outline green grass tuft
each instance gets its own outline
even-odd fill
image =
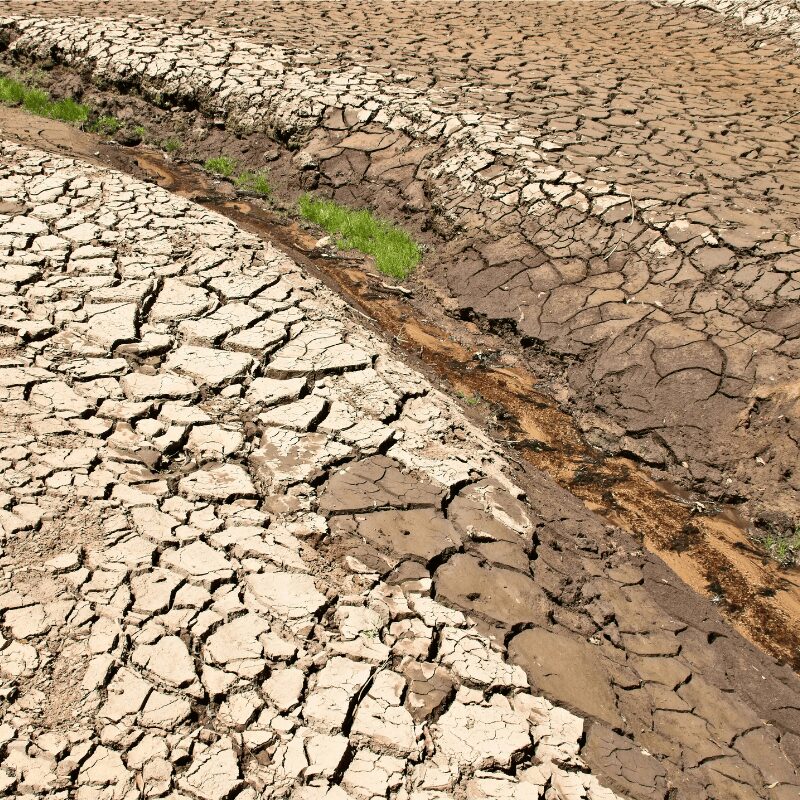
[[[115,116],[102,116],[92,123],[88,129],[95,133],[106,136],[113,136],[122,127],[122,123]]]
[[[6,77],[0,77],[0,102],[9,105],[18,105],[23,102],[25,95],[25,86],[19,82]]]
[[[800,523],[798,523],[793,533],[779,533],[771,529],[758,538],[759,542],[769,555],[783,567],[790,567],[794,564],[800,562]]]
[[[265,172],[244,171],[238,175],[235,181],[237,188],[250,193],[258,195],[265,198],[269,196],[271,192],[271,187]]]
[[[226,156],[219,156],[219,157],[207,159],[204,163],[204,169],[212,173],[222,177],[231,177],[236,169],[236,161]]]
[[[205,170],[221,177],[233,179],[236,187],[241,191],[267,198],[271,193],[271,187],[266,172],[246,170],[236,174],[237,161],[227,156],[222,155],[215,158],[208,158],[203,165]]]
[[[357,249],[375,258],[377,268],[382,272],[398,280],[403,280],[409,275],[421,260],[421,248],[408,234],[383,220],[377,219],[367,210],[354,211],[346,208],[333,201],[313,198],[305,194],[299,201],[300,214],[305,218],[317,224],[329,233],[338,237],[337,246],[343,249]]]
[[[29,86],[15,79],[0,76],[0,102],[9,105],[20,105],[26,110],[36,115],[72,123],[83,123],[89,118],[89,107],[71,99],[53,100],[49,94],[44,90]]]
[[[183,143],[178,139],[174,137],[170,137],[162,143],[162,147],[167,153],[172,154],[176,153],[183,147]]]
[[[49,115],[51,118],[74,124],[79,124],[85,122],[89,115],[89,110],[88,106],[78,103],[72,99],[64,99],[62,100],[54,101],[50,109]]]
[[[52,104],[49,94],[43,90],[39,89],[32,89],[28,88],[25,92],[22,103],[23,107],[28,111],[36,115],[49,117],[49,110]]]

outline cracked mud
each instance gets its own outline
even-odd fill
[[[656,560],[632,554],[575,500],[540,475],[522,475],[529,502],[497,447],[423,378],[391,357],[386,345],[355,323],[348,308],[273,248],[212,213],[119,174],[5,144],[2,191],[16,204],[2,219],[6,357],[2,365],[4,582],[3,592],[4,780],[9,790],[58,796],[76,786],[81,797],[180,796],[379,796],[393,792],[579,797],[662,796],[673,785],[689,795],[777,797],[769,782],[796,788],[797,678],[747,646],[674,578],[644,585],[645,574],[670,575]],[[195,346],[187,320],[241,320],[246,307],[250,328],[233,324],[214,347]],[[240,337],[267,320],[284,328],[283,338],[257,354]],[[161,309],[175,304],[177,282],[188,287],[180,311],[165,319]],[[94,338],[96,308],[103,307],[103,343]],[[758,669],[763,684],[751,686],[751,669]]]
[[[205,209],[113,170],[6,142],[0,145],[0,331],[0,523],[3,533],[0,590],[0,793],[65,798],[402,798],[777,798],[800,795],[800,679],[751,645],[664,565],[541,473],[516,463],[337,297],[264,239]],[[564,274],[559,248],[590,248],[568,255],[580,275],[537,292],[536,331],[517,331],[577,357],[571,386],[580,392],[580,370],[615,361],[608,374],[643,387],[683,379],[702,389],[699,371],[714,376],[714,392],[681,407],[657,440],[703,484],[721,486],[731,473],[709,474],[730,401],[746,399],[752,433],[772,442],[763,475],[736,472],[736,491],[793,510],[791,406],[754,385],[792,380],[792,332],[775,333],[775,318],[791,326],[793,272],[777,283],[761,280],[792,252],[790,198],[758,211],[751,184],[779,171],[727,173],[725,201],[688,202],[704,193],[681,180],[685,197],[641,196],[625,184],[613,148],[578,168],[568,129],[523,116],[531,108],[496,76],[457,110],[449,109],[459,75],[420,81],[427,43],[401,73],[391,53],[374,74],[344,62],[321,82],[304,53],[256,45],[240,32],[172,28],[140,18],[87,20],[10,20],[14,50],[81,63],[98,77],[201,103],[233,124],[273,126],[313,162],[321,186],[339,169],[342,193],[388,150],[378,184],[403,183],[407,203],[440,201],[459,231],[438,262],[466,272],[440,275],[462,309],[513,320],[484,279],[497,266],[498,288],[536,252],[542,268]],[[700,11],[647,10],[664,25],[674,18],[731,43],[735,34]],[[717,422],[699,457],[681,437],[692,413]],[[707,292],[725,293],[736,325],[713,329],[721,317],[691,305]],[[769,217],[755,233],[735,216],[714,216],[738,191],[752,216]],[[792,31],[778,4],[766,4],[746,25]],[[633,6],[621,4],[599,14],[654,35]],[[508,241],[527,203],[536,208],[537,230]],[[614,295],[631,274],[648,275],[636,303]],[[296,30],[296,17],[274,6],[274,41]],[[625,419],[626,450],[655,446]],[[734,261],[704,273],[702,260],[728,248]],[[598,426],[610,437],[622,418],[609,404]],[[739,375],[733,372],[739,342],[754,350]],[[653,161],[637,180],[662,192]],[[724,281],[752,268],[755,276],[739,290]],[[615,128],[622,106],[594,119]],[[526,137],[538,124],[551,127],[546,139]],[[335,105],[354,113],[330,126]],[[551,335],[541,322],[558,305]],[[572,245],[549,239],[572,229]],[[318,64],[337,51],[331,39]],[[497,120],[473,108],[499,109]]]
[[[56,797],[241,797],[383,797],[389,787],[434,796],[441,791],[540,796],[555,782],[574,784],[577,797],[612,798],[579,759],[583,720],[532,693],[522,668],[506,665],[499,649],[462,614],[432,599],[434,582],[422,566],[456,546],[483,517],[513,542],[533,528],[499,452],[424,380],[391,357],[385,346],[355,325],[345,307],[280,253],[219,217],[124,176],[7,144],[2,146],[2,191],[18,208],[0,219],[4,299],[2,383],[3,579],[2,587],[3,791]],[[461,531],[422,546],[384,540],[381,531],[410,528],[418,539],[449,527],[444,500],[466,504]],[[375,527],[339,566],[324,553],[355,534],[362,523]],[[268,348],[253,343],[266,320],[283,332]],[[219,347],[194,346],[197,331],[216,331]],[[387,559],[405,567],[387,581]],[[353,512],[351,528],[335,525]]]
[[[422,15],[378,5],[373,19],[353,23],[346,3],[314,8],[315,25],[291,7],[233,13],[223,1],[197,10],[188,3],[170,11],[169,23],[145,19],[11,19],[4,26],[14,57],[31,57],[71,64],[101,84],[135,89],[158,103],[196,108],[239,131],[264,131],[297,149],[294,160],[308,184],[345,201],[367,199],[396,213],[426,217],[446,237],[430,260],[430,275],[451,298],[453,311],[492,325],[509,325],[522,344],[561,360],[556,388],[565,383],[578,423],[595,444],[632,455],[690,488],[786,516],[796,512],[798,267],[796,142],[800,118],[792,88],[798,70],[784,44],[760,41],[757,57],[746,49],[741,36],[780,26],[792,35],[796,12],[776,2],[761,4],[719,1],[720,16],[703,10],[632,4],[596,5],[589,21],[579,3],[539,4],[546,14],[521,16],[512,5],[494,10],[489,31],[480,4],[440,5]],[[114,11],[138,10],[136,2],[118,2]],[[618,30],[628,39],[624,56],[618,51]],[[14,8],[42,10],[36,3],[16,2]],[[727,17],[747,21],[740,32]],[[666,30],[678,48],[663,46]],[[67,8],[50,2],[48,15]],[[734,115],[731,103],[748,109]]]

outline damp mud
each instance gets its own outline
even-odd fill
[[[560,403],[540,390],[544,376],[533,374],[501,337],[484,331],[472,322],[455,319],[445,312],[435,286],[422,275],[407,288],[395,286],[359,254],[330,251],[321,235],[309,230],[290,215],[254,198],[238,196],[230,183],[216,180],[195,166],[172,159],[153,146],[123,147],[61,123],[36,118],[14,109],[1,108],[0,127],[5,138],[109,166],[158,185],[232,219],[239,226],[272,242],[349,301],[363,323],[374,327],[413,363],[462,401],[465,412],[507,447],[511,457],[545,472],[610,523],[632,534],[646,549],[658,555],[691,589],[712,599],[741,633],[776,658],[800,670],[800,569],[780,569],[754,545],[745,522],[734,508],[721,507],[656,480],[631,458],[610,455],[589,444]]]

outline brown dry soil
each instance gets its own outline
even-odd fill
[[[800,759],[800,682],[790,669],[759,653],[720,619],[718,609],[677,580],[661,560],[640,551],[639,542],[617,527],[605,524],[529,465],[546,467],[609,518],[642,525],[648,543],[665,530],[680,539],[671,546],[691,555],[714,529],[735,538],[737,529],[722,517],[689,516],[689,508],[621,459],[606,459],[582,442],[565,414],[535,388],[535,381],[510,353],[501,353],[502,340],[451,318],[423,297],[399,295],[361,259],[326,255],[318,250],[315,237],[258,201],[236,196],[230,184],[214,182],[194,167],[175,163],[153,148],[122,148],[65,125],[2,108],[0,122],[3,136],[127,171],[228,215],[243,227],[273,239],[307,269],[347,295],[367,316],[364,321],[390,333],[406,356],[472,398],[479,387],[485,398],[465,409],[481,422],[491,422],[498,437],[518,446],[521,483],[537,519],[529,540],[490,523],[482,504],[492,485],[477,485],[448,503],[446,519],[433,520],[442,490],[407,479],[385,456],[374,456],[329,479],[320,496],[320,511],[329,517],[331,537],[315,544],[331,559],[351,555],[400,584],[432,575],[437,598],[473,614],[491,634],[506,642],[510,657],[523,666],[537,690],[587,717],[586,743],[581,755],[604,783],[633,798],[792,798],[794,776],[785,766]],[[365,515],[363,490],[366,486],[385,510]],[[461,530],[486,530],[495,536],[459,544]],[[761,639],[760,643],[774,652],[797,644]],[[521,518],[516,500],[503,509],[512,523]],[[498,353],[493,359],[473,358],[478,353]],[[663,551],[679,567],[681,555]],[[758,560],[743,561],[754,571]],[[680,521],[670,528],[670,514]],[[792,596],[782,587],[776,595]],[[581,468],[593,479],[580,478]]]
[[[656,481],[629,450],[615,456],[589,443],[563,404],[552,397],[553,365],[533,364],[504,337],[448,315],[435,276],[415,279],[411,298],[372,271],[355,252],[348,257],[316,250],[316,239],[285,217],[248,198],[238,197],[229,183],[216,181],[187,163],[223,153],[235,159],[240,168],[262,168],[266,160],[277,198],[289,207],[309,180],[309,171],[298,171],[292,152],[260,134],[238,136],[218,126],[203,126],[200,114],[157,108],[139,98],[98,90],[72,71],[56,67],[40,78],[55,94],[80,96],[92,106],[127,122],[119,138],[127,137],[134,123],[146,125],[148,139],[157,143],[176,137],[183,145],[174,159],[152,147],[120,147],[70,128],[3,109],[5,131],[27,143],[71,155],[93,158],[98,152],[105,163],[196,200],[234,219],[239,225],[274,240],[352,302],[403,349],[431,369],[465,400],[466,410],[501,441],[513,445],[527,462],[542,470],[608,520],[633,534],[647,549],[657,553],[693,589],[714,599],[739,631],[780,660],[800,669],[800,569],[778,569],[753,542],[746,520],[735,506],[721,507],[701,495],[700,500],[669,483]],[[442,240],[429,233],[422,237],[430,248],[441,248]]]
[[[513,294],[515,306],[526,287],[500,292],[521,262],[543,264],[538,230],[509,240],[514,215],[448,230],[428,207],[413,169],[401,204],[393,181],[370,172],[372,154],[345,154],[346,165],[325,162],[299,176],[290,154],[258,136],[243,140],[216,128],[185,147],[186,158],[230,152],[245,166],[270,167],[273,182],[287,202],[304,186],[315,186],[343,201],[370,204],[413,227],[434,250],[406,298],[356,257],[341,259],[318,249],[315,237],[269,209],[147,148],[119,148],[62,126],[3,111],[0,128],[24,142],[112,165],[197,200],[280,244],[297,260],[346,296],[402,349],[467,397],[466,410],[514,448],[526,463],[545,471],[620,529],[603,526],[542,484],[534,469],[528,472],[528,497],[542,519],[529,559],[536,587],[507,587],[530,602],[519,619],[497,595],[482,590],[489,573],[522,558],[519,553],[492,553],[483,565],[469,555],[453,556],[441,567],[426,557],[440,596],[498,628],[536,687],[591,717],[586,757],[633,797],[664,797],[667,785],[680,787],[680,797],[725,796],[689,776],[694,766],[718,761],[722,773],[731,754],[718,741],[746,750],[752,765],[764,743],[747,738],[749,716],[770,720],[790,761],[800,762],[800,694],[795,676],[757,653],[716,618],[714,608],[685,589],[661,562],[638,551],[641,541],[696,591],[710,593],[738,630],[780,660],[800,670],[800,572],[774,569],[753,547],[735,510],[705,515],[692,500],[643,471],[638,461],[718,501],[746,501],[745,510],[773,509],[778,524],[796,514],[797,456],[791,373],[776,376],[786,395],[758,388],[759,376],[715,375],[716,391],[698,399],[691,386],[712,359],[703,353],[701,371],[688,362],[652,383],[639,346],[648,339],[640,320],[591,341],[484,322],[519,319],[505,298]],[[797,308],[762,280],[782,251],[763,252],[753,230],[795,229],[798,216],[792,133],[782,154],[767,146],[777,108],[792,114],[796,71],[779,40],[752,58],[745,42],[703,12],[644,9],[628,4],[594,5],[591,19],[574,3],[546,6],[548,13],[522,20],[511,5],[493,6],[495,31],[475,4],[408,9],[379,5],[369,20],[349,14],[347,4],[303,6],[301,27],[296,6],[271,4],[268,13],[220,2],[208,5],[205,18],[188,3],[164,13],[218,26],[228,16],[285,45],[314,48],[321,66],[364,63],[389,70],[400,65],[422,85],[471,85],[464,99],[476,107],[501,106],[556,135],[586,124],[586,117],[567,113],[571,99],[597,111],[591,123],[609,129],[559,151],[607,166],[602,179],[637,189],[648,185],[683,208],[694,225],[721,219],[744,238],[731,246],[736,274],[750,270],[753,279],[733,298],[746,304],[745,318],[782,337],[775,349],[790,354]],[[655,90],[642,74],[659,74],[659,86],[678,87],[658,100],[670,115],[707,119],[739,91],[738,118],[728,129],[715,183],[711,167],[701,170],[703,130],[681,123],[640,136]],[[348,551],[366,539],[360,558],[387,560],[384,530],[352,531],[343,521],[331,549]],[[128,107],[166,136],[183,112],[167,124],[157,110],[86,90],[112,112]],[[573,227],[570,258],[589,264],[615,240],[604,235],[596,249],[581,222]],[[725,270],[709,272],[696,286],[678,286],[669,301],[690,310],[699,295],[724,279]],[[605,261],[621,274],[638,257],[632,233]],[[12,8],[63,13],[65,4],[14,3]],[[541,616],[541,590],[559,603],[552,619]],[[624,337],[633,337],[633,365],[620,362]],[[740,161],[748,135],[759,164]],[[735,782],[750,786],[756,780],[737,764]],[[653,407],[633,408],[643,386]],[[529,41],[537,41],[537,63],[525,61]],[[113,3],[112,12],[142,8],[140,3]],[[442,292],[452,313],[481,323],[458,321],[443,311]],[[637,678],[645,661],[653,673],[643,686]],[[733,699],[742,704],[732,720],[723,717]],[[559,44],[543,57],[540,37]],[[666,421],[655,435],[652,417],[656,410]],[[603,376],[603,362],[614,363],[612,383]],[[736,316],[717,307],[698,316]],[[587,271],[603,291],[606,279]],[[594,575],[581,553],[592,553]],[[347,508],[336,508],[337,519],[347,520]],[[780,188],[766,185],[780,172]],[[197,120],[186,114],[186,131]]]
[[[405,135],[334,113],[303,147],[306,184],[345,202],[367,203],[413,226],[442,234],[423,271],[452,300],[449,309],[521,344],[534,375],[550,375],[549,395],[560,395],[591,442],[641,461],[676,484],[728,503],[745,504],[745,512],[780,529],[793,529],[797,515],[798,377],[798,251],[800,110],[796,90],[800,71],[789,43],[778,37],[756,42],[757,33],[709,11],[624,2],[586,4],[580,2],[372,4],[368,15],[355,3],[215,3],[163,3],[164,22],[244,30],[252,40],[284,47],[313,69],[338,71],[357,65],[382,73],[421,93],[458,97],[459,107],[517,121],[547,156],[547,171],[575,175],[631,201],[590,210],[542,205],[534,216],[498,201],[473,196],[440,208],[431,203],[432,148],[411,143]],[[10,12],[48,15],[153,13],[141,0],[117,0],[113,3],[13,0]],[[493,181],[511,168],[501,156],[481,170],[481,179]],[[458,187],[438,185],[438,199],[456,197]],[[669,249],[653,251],[656,233],[665,233]]]

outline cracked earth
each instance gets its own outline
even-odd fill
[[[547,13],[523,15],[513,5],[496,8],[488,25],[479,4],[439,5],[427,15],[378,5],[372,18],[354,23],[348,4],[318,4],[300,15],[292,5],[234,11],[221,1],[201,10],[183,4],[165,19],[10,18],[3,26],[13,55],[70,64],[98,83],[133,89],[162,104],[200,109],[239,131],[262,130],[291,145],[307,186],[321,187],[341,201],[368,198],[406,214],[423,213],[443,237],[428,268],[456,313],[512,329],[523,346],[561,358],[559,382],[583,431],[597,444],[632,455],[683,484],[719,498],[790,516],[796,510],[797,390],[798,209],[796,65],[790,52],[796,12],[780,4],[763,4],[761,26],[745,3],[718,3],[728,14],[638,3],[594,4],[590,20],[580,3],[535,4]],[[788,32],[776,42],[745,38],[779,26]],[[118,12],[139,10],[135,2],[114,4]],[[67,8],[48,2],[48,15]],[[14,6],[42,12],[36,2]]]
[[[0,520],[3,531],[0,582],[0,793],[82,800],[164,797],[188,800],[458,798],[797,800],[800,795],[800,680],[790,667],[759,651],[632,536],[607,524],[545,475],[513,459],[348,305],[273,245],[214,212],[115,170],[6,141],[0,144]],[[593,18],[575,3],[499,5],[488,24],[481,4],[375,7],[375,18],[358,20],[349,4],[168,7],[166,20],[127,15],[142,6],[118,1],[90,20],[95,3],[15,3],[0,32],[12,57],[79,68],[88,79],[205,114],[240,132],[261,131],[290,146],[302,181],[343,200],[369,196],[391,210],[424,215],[444,235],[426,268],[456,316],[513,324],[515,337],[569,360],[559,380],[587,434],[716,496],[796,515],[798,266],[796,138],[793,49],[797,15],[789,6],[721,1],[703,9],[623,3],[593,6]],[[625,30],[630,54],[606,37],[585,53],[576,49],[589,30]],[[543,54],[534,48],[540,36],[561,43]],[[659,93],[641,76],[659,72]]]

